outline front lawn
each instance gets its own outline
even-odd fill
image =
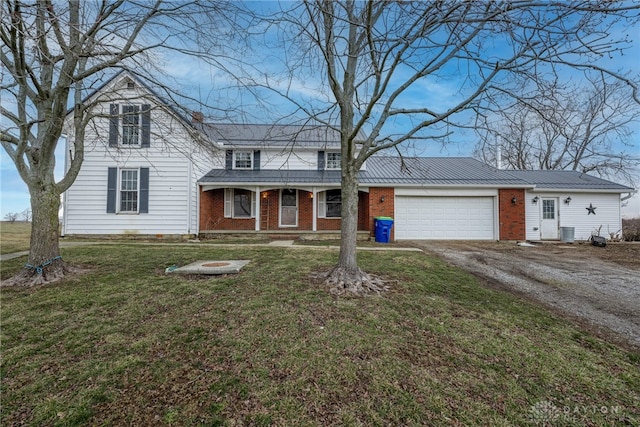
[[[84,275],[38,289],[1,289],[2,425],[188,425],[255,426],[494,425],[636,425],[640,424],[640,356],[605,342],[543,310],[507,294],[483,288],[471,276],[422,253],[390,252],[363,252],[358,255],[364,270],[398,280],[389,294],[361,299],[336,299],[309,278],[311,272],[328,268],[337,260],[337,251],[328,249],[253,248],[117,244],[62,249],[64,259],[91,269]],[[163,274],[166,267],[196,260],[250,259],[240,275],[203,279]],[[3,262],[1,272],[3,280],[22,267],[25,258]]]

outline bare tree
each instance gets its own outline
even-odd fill
[[[560,72],[563,68],[600,70],[605,76],[624,81],[634,88],[633,99],[639,100],[634,81],[602,67],[598,59],[629,47],[629,42],[617,39],[613,29],[618,25],[635,25],[638,21],[637,5],[629,3],[583,1],[544,3],[526,0],[514,2],[405,1],[307,0],[275,15],[271,21],[280,32],[281,49],[287,53],[288,75],[277,80],[271,76],[256,82],[293,102],[301,113],[337,129],[341,135],[342,203],[341,247],[337,266],[327,275],[327,282],[338,292],[348,291],[358,294],[380,290],[379,283],[358,267],[356,255],[358,172],[367,158],[383,150],[399,149],[412,141],[441,140],[446,138],[452,126],[464,125],[470,114],[479,114],[499,98],[518,97],[527,86],[542,75]],[[316,85],[313,97],[302,98],[296,88],[312,89],[314,81]],[[436,97],[438,87],[446,88]]]
[[[558,81],[542,83],[527,97],[522,97],[510,106],[497,111],[495,115],[483,116],[476,127],[480,140],[476,147],[476,155],[491,164],[499,160],[505,168],[527,170],[573,170],[633,182],[632,172],[640,165],[640,160],[633,132],[640,120],[640,105],[632,101],[632,89],[625,82],[617,80],[610,83],[603,79],[590,77],[581,85],[572,84],[560,85]],[[501,159],[497,159],[499,151]]]
[[[169,51],[196,55],[215,64],[219,37],[227,44],[231,36],[220,36],[223,28],[232,33],[231,21],[221,21],[232,16],[230,3],[189,1],[165,2],[159,0],[146,2],[110,1],[32,1],[8,0],[2,2],[0,33],[2,48],[0,55],[3,71],[1,87],[3,101],[0,111],[10,124],[3,122],[0,141],[29,189],[33,222],[28,265],[40,267],[25,270],[12,279],[13,283],[29,285],[58,280],[69,268],[61,259],[58,245],[60,196],[76,179],[83,160],[85,127],[91,122],[93,105],[82,103],[83,99],[99,82],[123,69],[154,83],[164,91],[163,95],[169,100],[178,95],[158,77],[162,73],[157,65],[159,53]],[[71,162],[63,178],[58,181],[54,178],[55,151],[60,139],[64,121],[69,107],[73,113],[73,134]],[[14,102],[15,108],[7,107]]]
[[[17,220],[18,216],[18,213],[10,212],[6,214],[4,218],[7,222],[13,223]]]
[[[24,221],[25,222],[30,222],[32,217],[32,213],[30,209],[25,209],[21,214]]]

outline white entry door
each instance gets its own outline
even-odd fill
[[[298,199],[297,190],[293,189],[283,189],[281,192],[280,215],[280,227],[296,227],[298,224]]]
[[[542,200],[541,239],[546,240],[555,240],[559,238],[558,207],[558,198],[543,198]]]

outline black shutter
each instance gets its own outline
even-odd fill
[[[117,185],[117,168],[113,167],[109,167],[108,170],[107,200],[107,204],[106,213],[116,213]]]
[[[225,163],[225,167],[228,171],[229,170],[233,169],[233,152],[232,150],[227,150],[226,152]]]
[[[325,168],[325,151],[318,151],[318,170],[324,170]]]
[[[149,203],[148,205],[149,193],[149,168],[140,168],[140,183],[139,206],[139,213],[148,213]]]
[[[110,114],[109,137],[109,146],[114,147],[118,145],[118,135],[119,117],[118,119],[119,113],[119,104],[110,104]]]
[[[141,147],[146,148],[150,147],[150,105],[145,103],[142,107],[141,116],[142,134]]]
[[[256,170],[260,170],[260,150],[256,150],[253,154],[253,169]]]

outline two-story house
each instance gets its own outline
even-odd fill
[[[94,106],[94,117],[86,132],[84,162],[77,180],[64,195],[63,232],[68,235],[107,234],[156,236],[222,233],[302,233],[319,235],[340,230],[341,203],[340,144],[337,130],[321,125],[272,125],[203,123],[202,115],[196,112],[188,119],[175,111],[142,82],[126,73],[121,73],[106,83],[86,100]],[[393,217],[392,239],[558,240],[562,226],[575,228],[575,239],[587,239],[594,230],[615,231],[621,228],[621,194],[631,192],[631,188],[577,172],[500,170],[470,158],[445,158],[374,156],[367,160],[359,175],[359,208],[358,229],[364,236],[373,235],[375,216]]]

